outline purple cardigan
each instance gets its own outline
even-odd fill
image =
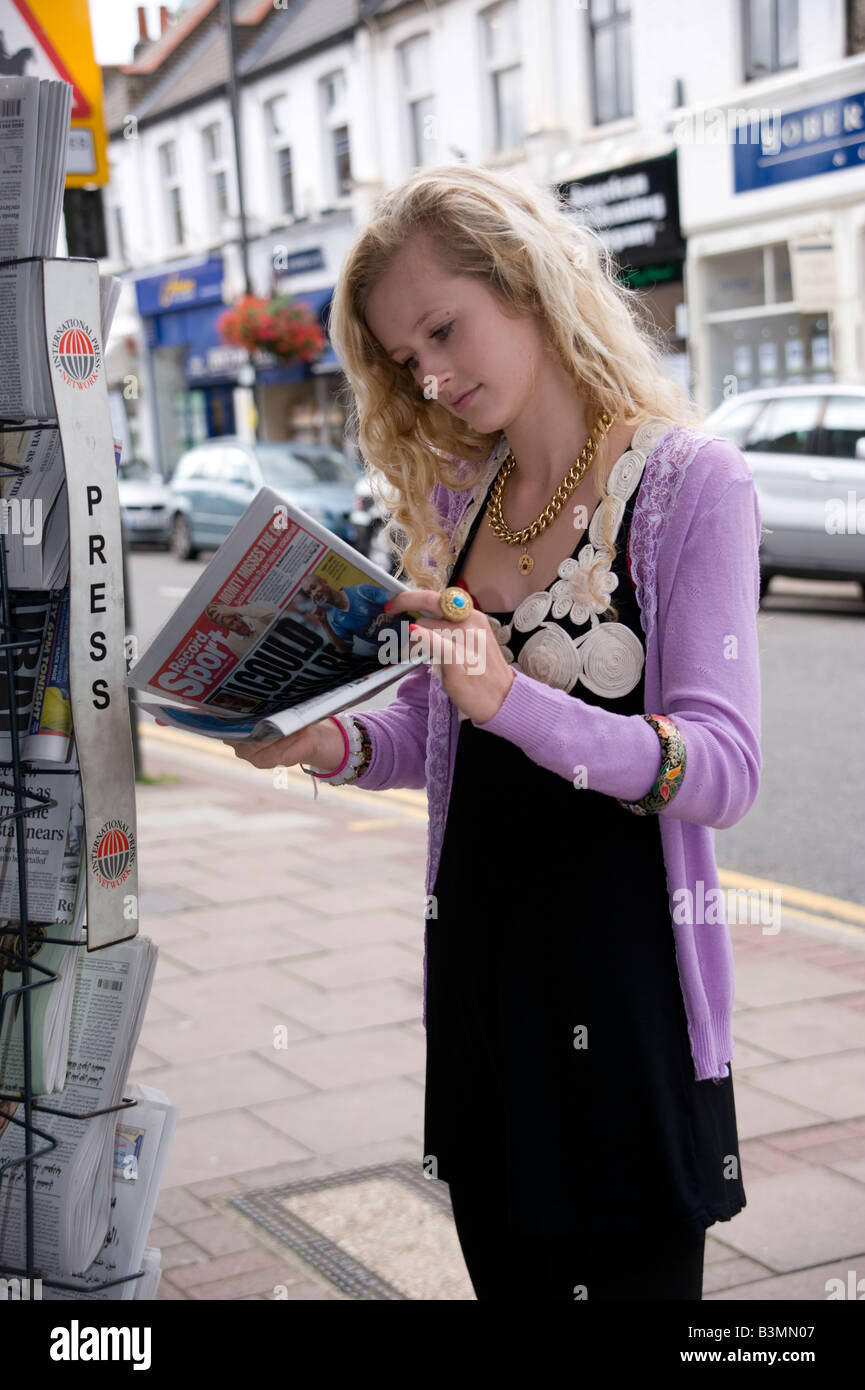
[[[734,1051],[731,1026],[734,992],[732,947],[715,860],[714,829],[731,827],[746,815],[757,795],[761,770],[759,657],[756,618],[759,602],[760,513],[752,475],[741,452],[729,442],[672,423],[648,454],[634,507],[628,553],[646,640],[645,712],[671,716],[685,741],[688,765],[679,792],[659,817],[676,952],[696,1079],[723,1079]],[[586,766],[588,787],[616,798],[637,801],[649,791],[660,766],[659,736],[640,715],[619,715],[515,670],[514,682],[498,713],[481,727],[519,746],[533,761],[572,782],[575,764]],[[355,785],[372,790],[427,786],[429,814],[426,895],[432,894],[438,868],[454,767],[460,713],[429,664],[421,664],[400,682],[395,700],[385,710],[359,711],[372,739],[372,760]],[[432,495],[454,544],[448,579],[472,521],[503,458],[507,440],[502,436],[473,487],[455,492],[438,483]],[[423,1020],[426,1025],[427,961],[425,931]]]

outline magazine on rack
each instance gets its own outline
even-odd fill
[[[161,698],[159,702],[139,699],[139,706],[160,722],[210,737],[241,741],[268,741],[288,735],[366,699],[406,674],[422,659],[416,647],[409,652],[409,611],[391,620],[383,605],[409,587],[386,573],[300,509],[267,487],[262,487],[189,593],[125,678],[128,686]]]

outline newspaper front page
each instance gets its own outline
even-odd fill
[[[406,674],[420,659],[409,652],[409,612],[390,619],[383,604],[407,588],[269,488],[261,489],[184,601],[126,677],[127,685],[186,705],[181,707],[140,701],[141,707],[168,723],[213,737],[266,739],[286,735],[360,701]]]

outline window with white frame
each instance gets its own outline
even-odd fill
[[[481,13],[483,59],[492,115],[493,147],[496,152],[517,149],[523,145],[524,131],[518,4],[516,0],[501,0]]]
[[[633,93],[631,51],[631,0],[590,0],[589,14],[594,100],[594,123],[601,124],[633,115]]]
[[[292,152],[290,146],[282,146],[276,150],[278,196],[280,201],[280,211],[284,214],[295,216],[292,158]]]
[[[176,142],[172,140],[161,144],[158,151],[161,178],[163,184],[168,244],[174,246],[183,245],[185,238],[185,230],[182,199],[177,159]]]
[[[293,176],[292,150],[288,138],[287,96],[282,92],[263,103],[266,136],[270,145],[270,165],[274,175],[275,193],[271,202],[272,210],[278,215],[296,216]]]
[[[222,122],[215,122],[202,129],[202,137],[211,224],[214,230],[219,234],[223,221],[229,216],[228,193],[228,177],[224,130]]]
[[[436,161],[437,156],[437,137],[434,99],[431,82],[431,45],[429,33],[415,35],[398,46],[397,53],[401,91],[405,110],[409,160],[413,168]]]
[[[324,137],[331,183],[330,196],[339,198],[350,194],[352,186],[350,159],[350,142],[347,118],[346,83],[344,71],[340,70],[328,74],[319,80],[319,90],[324,132]]]
[[[754,80],[770,73],[798,67],[798,0],[743,0],[743,39],[744,77],[746,81]]]

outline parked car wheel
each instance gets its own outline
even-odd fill
[[[179,560],[183,561],[196,559],[199,553],[197,548],[192,545],[190,529],[186,518],[178,512],[174,517],[172,522],[171,545],[171,553]]]

